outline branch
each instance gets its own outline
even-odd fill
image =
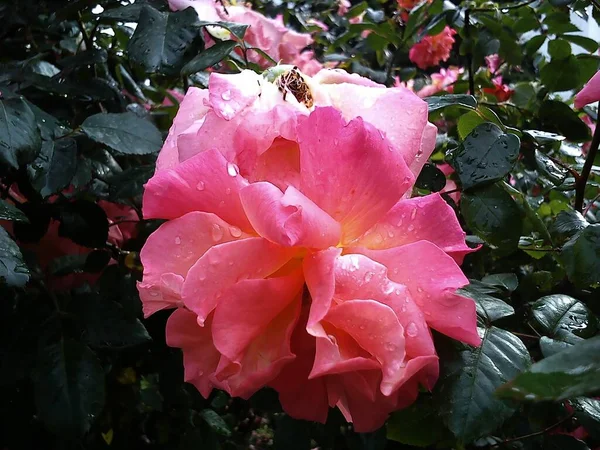
[[[600,143],[600,122],[596,127],[593,137],[580,177],[576,182],[575,189],[576,187],[576,196],[574,208],[577,212],[582,212],[585,194],[586,185],[591,172],[592,168]]]
[[[549,431],[561,425],[572,418],[574,416],[574,412],[562,419],[558,422],[540,431],[535,432],[525,435],[506,439],[498,443],[491,445],[492,448],[505,444],[526,439],[544,434]]]

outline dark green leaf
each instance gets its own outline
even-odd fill
[[[16,169],[21,165],[25,164],[33,160],[41,148],[41,137],[40,132],[37,126],[35,115],[26,102],[22,98],[15,97],[4,99],[0,98],[0,162]]]
[[[593,394],[600,391],[600,344],[600,335],[579,343],[561,352],[535,363],[531,368],[497,390],[498,396],[520,400],[544,401],[549,400],[558,401],[584,395]]]
[[[160,132],[152,123],[147,120],[139,118],[135,114],[127,112],[118,114],[114,113],[105,114],[101,113],[88,117],[81,126],[86,135],[92,139],[103,144],[120,153],[134,155],[142,155],[157,152],[162,147],[162,137]]]
[[[580,68],[576,57],[571,55],[567,57],[559,59],[553,59],[542,68],[540,72],[540,78],[543,84],[552,92],[574,89],[579,87],[579,82]]]
[[[495,389],[527,368],[530,363],[529,354],[521,340],[507,331],[494,327],[481,330],[482,344],[477,348],[463,346],[459,353],[448,358],[442,357],[444,368],[442,377],[438,382],[438,395],[442,403],[442,413],[449,428],[461,442],[470,442],[493,431],[512,415],[515,408],[493,397]]]
[[[199,413],[213,431],[220,435],[228,437],[232,434],[228,426],[221,416],[218,415],[214,410],[210,409],[204,409]]]
[[[595,335],[598,330],[598,321],[591,311],[587,308],[585,304],[574,298],[563,294],[556,294],[543,297],[536,301],[532,306],[532,315],[537,328],[540,332],[554,338],[562,332],[571,333],[583,338],[588,338]]]
[[[184,66],[180,72],[184,75],[189,75],[196,72],[202,71],[218,63],[231,53],[231,52],[238,44],[237,42],[229,40],[227,41],[219,41],[214,45],[203,51]]]
[[[497,274],[491,274],[486,276],[482,278],[482,282],[494,286],[498,286],[511,292],[517,289],[519,283],[516,275],[512,273],[501,273]]]
[[[544,35],[535,35],[537,36],[532,36],[532,38],[527,41],[525,45],[525,49],[528,54],[531,55],[538,51],[541,46],[543,45],[546,40],[547,37]]]
[[[43,345],[40,349],[34,381],[35,393],[35,401],[39,417],[50,429],[59,434],[71,436],[81,436],[87,432],[97,416],[101,413],[104,403],[104,373],[98,359],[89,348],[77,342],[67,339],[62,339],[57,342]]]
[[[554,133],[544,131],[536,130],[523,130],[523,134],[524,133],[530,136],[535,140],[541,145],[552,144],[556,142],[561,142],[565,140],[564,136]]]
[[[421,395],[414,404],[408,407],[392,414],[387,423],[387,439],[413,446],[426,447],[440,441],[448,432],[435,408],[431,396],[427,396]]]
[[[97,64],[101,64],[107,62],[108,56],[106,49],[91,49],[84,51],[80,52],[72,56],[64,58],[58,61],[58,65],[62,67],[74,67],[90,65]]]
[[[28,218],[20,209],[4,200],[0,200],[0,220],[5,220],[21,222],[28,222]]]
[[[575,438],[575,437],[564,434],[560,434],[550,435],[546,434],[544,437],[544,450],[590,450],[587,444],[584,442]],[[570,0],[552,0],[551,3],[558,1],[572,1]]]
[[[210,27],[223,28],[231,33],[240,40],[244,38],[247,28],[248,30],[249,25],[243,23],[229,22],[226,21],[214,22],[199,21],[196,25],[202,27]],[[214,31],[209,31],[209,33],[214,33]]]
[[[198,18],[196,11],[190,7],[182,11],[163,13],[145,4],[141,9],[138,26],[128,44],[129,57],[133,63],[139,65],[148,73],[161,73],[167,75],[176,75],[184,64],[184,57],[197,35],[196,25]]]
[[[60,216],[60,223],[58,231],[60,236],[67,237],[80,245],[88,247],[104,247],[108,236],[108,222],[106,214],[102,208],[95,203],[85,200],[77,200],[62,206]]]
[[[552,235],[555,239],[567,239],[572,237],[587,227],[589,224],[579,211],[570,210],[568,211],[560,211],[554,222],[551,226],[549,230]]]
[[[571,4],[575,2],[575,0],[549,0],[549,3],[554,6],[559,7],[563,7]]]
[[[548,357],[560,352],[583,340],[583,339],[573,334],[569,333],[560,333],[557,339],[550,338],[546,336],[541,336],[539,344],[540,344],[540,348],[544,357]]]
[[[583,142],[588,141],[591,137],[589,128],[568,105],[560,101],[552,100],[545,100],[540,107],[539,118],[548,130],[546,131],[553,131],[559,133],[564,136],[569,140],[575,142]]]
[[[53,141],[45,141],[42,146],[42,150],[36,159],[28,167],[28,176],[33,186],[44,198],[59,192],[69,185],[77,169],[77,148],[75,140],[68,138],[64,138]]]
[[[478,315],[485,323],[490,323],[494,321],[514,314],[514,308],[510,305],[502,300],[491,295],[480,289],[478,284],[473,280],[471,284],[457,291],[461,295],[471,298],[475,301]]]
[[[461,200],[461,211],[469,228],[476,234],[487,242],[495,246],[507,248],[517,248],[521,231],[520,220],[520,210],[510,195],[497,185],[491,185],[470,193],[463,193]]]
[[[450,95],[438,96],[426,97],[425,100],[428,105],[429,114],[430,113],[437,111],[450,106],[458,105],[469,109],[473,109],[477,107],[477,102],[475,98],[471,95],[457,94],[448,94]]]
[[[553,59],[565,59],[571,55],[571,47],[568,41],[558,38],[548,41],[548,52]]]
[[[23,260],[23,258],[19,248],[4,228],[0,227],[0,277],[8,286],[21,287],[25,286],[29,279],[29,271]]]
[[[589,226],[573,237],[564,245],[560,255],[561,260],[569,278],[573,282],[578,286],[583,287],[600,283],[600,224],[595,224]]]
[[[443,172],[434,164],[426,163],[423,167],[415,183],[415,186],[420,189],[424,189],[428,190],[432,192],[436,192],[440,191],[445,187],[446,183],[446,178]]]
[[[115,201],[140,198],[143,192],[143,187],[148,180],[154,173],[154,166],[139,166],[137,167],[133,167],[111,177],[108,181],[110,188],[110,198]]]
[[[598,42],[593,39],[586,37],[577,35],[563,34],[562,38],[574,44],[583,48],[590,53],[594,53],[598,48]]]
[[[586,430],[590,433],[590,435],[596,439],[600,439],[600,399],[594,398],[582,398],[571,400],[571,403],[575,410],[575,416]]]
[[[277,450],[310,450],[311,448],[310,437],[308,433],[308,422],[294,419],[286,415],[284,415],[278,422],[275,432],[274,443],[274,448]]]

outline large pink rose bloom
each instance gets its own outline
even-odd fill
[[[312,75],[321,70],[322,66],[314,57],[314,52],[309,50],[303,51],[308,45],[312,44],[313,40],[310,34],[296,32],[286,27],[281,16],[271,19],[245,6],[227,6],[226,12],[216,0],[169,0],[170,7],[174,10],[181,10],[191,6],[195,9],[200,20],[213,22],[224,21],[249,25],[245,35],[244,40],[252,47],[257,48],[267,53],[273,60],[284,63],[296,65],[305,73]],[[264,68],[273,65],[270,61],[254,50],[250,50],[247,54],[249,60]]]
[[[595,74],[575,97],[574,104],[575,108],[581,109],[588,104],[593,103],[600,100],[600,71]]]
[[[450,53],[455,41],[454,36],[457,32],[450,27],[446,26],[443,31],[436,35],[432,36],[426,36],[419,42],[413,45],[409,52],[409,59],[421,69],[426,69],[430,67],[436,66],[450,57]]]
[[[390,412],[414,402],[420,385],[431,390],[438,376],[438,358],[432,341],[431,328],[474,346],[479,343],[474,302],[454,293],[468,282],[458,265],[470,250],[453,211],[438,194],[410,199],[413,181],[434,148],[436,129],[427,119],[427,104],[405,88],[386,88],[367,79],[338,70],[323,70],[313,78],[279,67],[263,76],[247,71],[234,75],[211,74],[208,90],[190,89],[182,103],[157,162],[157,170],[146,186],[143,207],[144,217],[168,219],[148,240],[141,253],[145,273],[139,288],[146,316],[164,308],[176,308],[167,322],[167,344],[183,349],[186,381],[193,383],[206,398],[214,387],[245,399],[266,385],[278,390],[283,408],[293,417],[325,422],[329,407],[338,407],[358,431],[371,431],[382,425]]]

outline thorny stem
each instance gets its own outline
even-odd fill
[[[581,175],[573,168],[559,159],[547,154],[545,154],[546,157],[559,166],[563,168],[569,172],[574,178],[577,182],[581,177]]]
[[[572,412],[571,414],[552,425],[542,430],[525,435],[506,439],[498,443],[491,445],[492,449],[493,448],[509,443],[526,439],[537,436],[542,435],[551,430],[561,425],[571,419],[575,415]]]
[[[576,189],[576,195],[574,209],[579,212],[582,212],[586,185],[591,172],[592,168],[600,143],[600,126],[597,126],[582,170],[579,179],[577,179],[575,187]]]

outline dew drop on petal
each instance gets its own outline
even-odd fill
[[[364,330],[366,328],[365,325],[360,325],[359,328],[360,330]]]
[[[424,292],[423,291],[423,288],[421,287],[417,287],[417,291],[420,293]]]
[[[417,208],[414,208],[412,212],[411,213],[411,220],[414,220],[416,216],[417,212]]]
[[[397,227],[400,227],[403,223],[403,218],[400,218],[398,222],[396,224]]]
[[[234,177],[238,175],[239,174],[239,170],[237,166],[235,164],[231,163],[227,163],[227,171],[230,176]]]
[[[229,90],[225,90],[227,91],[222,92],[221,97],[223,100],[228,101],[231,99],[231,91]]]
[[[222,239],[223,237],[223,232],[220,226],[216,223],[212,225],[212,229],[211,231],[212,237],[214,241],[218,241]]]
[[[406,331],[408,336],[413,337],[417,336],[418,332],[418,329],[415,323],[413,322],[412,322],[408,324]]]
[[[196,184],[196,189],[199,191],[203,191],[205,188],[205,183],[203,181],[199,181],[197,185]]]
[[[239,237],[242,235],[242,232],[240,228],[233,226],[232,225],[229,229],[229,231],[232,237],[238,238]]]
[[[175,239],[175,244],[177,244],[177,245],[181,244],[181,239],[178,235]]]
[[[231,192],[231,189],[230,188],[226,188],[225,192],[228,196]]]
[[[383,286],[382,291],[385,295],[389,295],[390,294],[394,291],[394,286],[390,283],[388,283]]]
[[[408,226],[408,231],[410,232],[414,231],[414,227],[415,229],[414,224],[413,226],[412,224]]]
[[[396,345],[390,342],[386,342],[384,345],[384,347],[386,350],[391,352],[396,350]]]
[[[368,283],[369,282],[370,282],[373,277],[374,273],[372,272],[366,272],[365,276],[364,277],[364,281]]]

